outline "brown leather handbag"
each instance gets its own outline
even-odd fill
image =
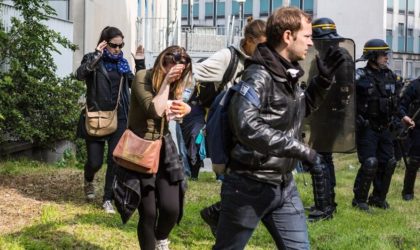
[[[162,118],[161,125],[160,135],[158,140],[147,140],[140,137],[133,133],[130,129],[126,129],[119,141],[113,152],[113,156],[114,160],[119,166],[141,173],[155,174],[158,170],[160,156],[160,152],[162,144],[162,140],[164,124],[164,118]]]
[[[116,131],[118,124],[118,120],[117,111],[119,103],[121,90],[122,86],[123,78],[121,78],[120,83],[117,101],[116,107],[110,111],[89,111],[87,104],[86,105],[86,110],[85,114],[86,114],[85,124],[86,130],[89,135],[97,137],[101,137],[112,133]]]

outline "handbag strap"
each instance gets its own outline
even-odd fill
[[[159,139],[162,139],[163,135],[164,125],[165,120],[165,116],[166,115],[162,116],[161,122],[161,126]]]
[[[120,80],[118,95],[117,102],[115,108],[113,110],[114,112],[118,109],[121,93],[123,82],[123,75]],[[96,71],[95,69],[94,76],[94,81],[96,84]],[[86,112],[88,112],[89,111],[87,103],[87,100],[85,105],[86,107]]]

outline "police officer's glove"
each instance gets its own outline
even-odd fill
[[[319,75],[329,81],[331,81],[333,78],[337,70],[345,60],[345,52],[342,48],[338,47],[334,47],[330,46],[326,54],[322,60],[317,54],[316,59],[317,65],[319,73]]]
[[[369,126],[369,120],[365,119],[360,115],[359,114],[356,118],[356,126],[359,128],[365,128]]]
[[[305,171],[309,172],[315,166],[321,165],[325,164],[325,160],[324,160],[323,156],[317,153],[315,153],[315,155],[309,160],[303,161],[302,164]]]

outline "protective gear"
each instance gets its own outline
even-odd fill
[[[368,157],[363,163],[361,167],[358,172],[354,186],[353,191],[355,196],[355,201],[358,203],[366,203],[368,196],[370,186],[375,176],[377,170],[378,164],[377,158],[373,157]]]
[[[406,200],[410,200],[414,198],[414,186],[418,169],[420,168],[420,157],[410,157],[405,173],[404,181],[404,185],[402,193],[404,199]]]
[[[329,18],[319,18],[313,21],[312,24],[312,35],[313,39],[340,39],[344,38],[337,34],[335,22]]]
[[[316,65],[316,53],[323,59],[331,46],[339,46],[344,54],[345,61],[337,70],[334,75],[333,81],[325,98],[325,100],[317,110],[304,122],[310,126],[304,126],[305,134],[309,135],[304,139],[308,144],[318,152],[326,152],[343,153],[354,152],[356,148],[355,143],[355,86],[354,75],[355,69],[353,60],[354,56],[355,46],[353,41],[349,39],[331,40],[324,39],[314,40],[314,45],[308,52],[307,57],[301,64],[306,74],[302,78],[302,83],[309,82],[314,76],[318,74],[318,68]],[[329,134],[324,132],[329,130]]]
[[[339,47],[329,47],[329,48],[326,54],[322,60],[319,56],[316,56],[316,60],[319,73],[322,77],[324,77],[330,81],[332,80],[337,70],[342,64],[345,60],[345,51]]]
[[[363,51],[363,55],[358,59],[356,61],[372,60],[376,60],[377,56],[381,54],[387,54],[391,52],[390,48],[386,42],[380,39],[371,39],[365,43]]]
[[[386,201],[386,196],[388,192],[392,177],[396,166],[396,162],[395,158],[391,158],[384,166],[379,166],[373,183],[374,185],[373,193],[369,198],[369,205],[375,206],[380,208],[387,209],[389,208],[389,204]]]
[[[310,170],[313,186],[313,190],[315,206],[315,209],[309,213],[308,219],[311,221],[316,221],[322,219],[331,219],[334,209],[331,204],[330,185],[329,175],[327,167],[321,155],[317,154]]]

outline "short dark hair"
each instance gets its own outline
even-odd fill
[[[103,41],[105,41],[104,40],[108,42],[113,38],[119,36],[123,38],[124,40],[124,36],[122,32],[118,28],[110,26],[106,26],[102,31],[100,35],[100,37],[98,41],[97,45]]]
[[[298,31],[302,28],[301,22],[302,18],[306,18],[307,22],[311,24],[312,17],[303,11],[295,7],[283,7],[275,10],[270,16],[267,21],[266,33],[267,41],[268,45],[273,48],[277,47],[281,42],[281,38],[286,30],[290,30],[293,34]]]

